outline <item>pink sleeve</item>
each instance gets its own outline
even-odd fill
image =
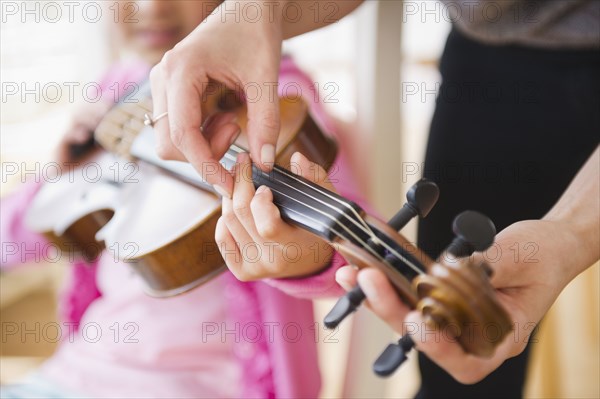
[[[339,268],[349,263],[336,251],[328,267],[318,274],[309,277],[296,279],[264,279],[265,283],[284,292],[289,295],[299,298],[312,299],[327,297],[341,296],[345,292],[341,286],[335,281],[335,274]]]
[[[264,282],[290,295],[301,298],[315,298],[339,296],[346,292],[335,282],[335,274],[339,268],[349,263],[337,252],[335,252],[328,268],[317,274],[305,278],[293,279],[265,279]],[[310,107],[312,115],[320,126],[335,137],[341,136],[335,134],[334,125],[321,106],[320,100],[315,101],[314,91],[310,78],[297,67],[290,58],[283,58],[281,64],[279,87],[284,87],[291,83],[302,89],[302,93]],[[359,193],[350,174],[345,154],[340,153],[329,172],[331,181],[339,194],[355,202],[369,213],[370,209],[365,199]]]
[[[1,200],[0,213],[0,231],[2,239],[2,247],[0,265],[1,269],[8,269],[24,263],[41,259],[43,252],[46,247],[47,241],[43,236],[27,229],[24,225],[23,220],[26,212],[32,200],[41,186],[39,183],[26,183],[23,188],[9,195]]]

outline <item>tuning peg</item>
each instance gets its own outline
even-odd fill
[[[373,370],[378,376],[385,377],[390,375],[401,365],[407,360],[407,353],[411,351],[415,344],[410,335],[403,335],[397,343],[389,344],[373,364]]]
[[[456,236],[451,244],[448,246],[447,251],[455,257],[462,257],[469,256],[475,251],[479,252],[487,249],[493,244],[496,233],[496,229],[493,223],[487,216],[475,211],[465,211],[454,218],[453,225],[453,231]]]
[[[439,188],[435,183],[426,179],[421,179],[410,188],[406,195],[407,201],[399,211],[392,217],[388,223],[391,227],[398,231],[407,225],[410,220],[416,216],[423,218],[427,216],[436,203],[439,197]]]
[[[407,201],[399,211],[390,220],[387,224],[396,230],[401,230],[414,216],[426,217],[429,213],[439,198],[439,188],[435,183],[425,179],[421,179],[410,188],[406,196]],[[336,327],[349,315],[355,311],[366,297],[359,286],[357,285],[338,300],[332,309],[326,316],[324,320],[325,327],[332,329]]]
[[[494,241],[496,230],[492,221],[484,215],[475,211],[465,211],[458,215],[453,222],[453,231],[456,237],[446,250],[455,257],[464,257],[472,255],[476,251],[482,251],[490,247]],[[407,360],[407,353],[411,351],[414,346],[414,342],[410,336],[405,335],[396,343],[389,344],[375,362],[373,366],[374,372],[380,376],[388,376]],[[487,274],[491,275],[491,270],[488,266]]]
[[[333,329],[343,320],[357,309],[365,298],[365,295],[359,286],[357,285],[338,300],[334,306],[324,319],[324,324],[326,328]]]

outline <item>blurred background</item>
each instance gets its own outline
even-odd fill
[[[368,1],[350,16],[319,31],[306,34],[285,43],[284,52],[291,54],[328,98],[324,106],[336,119],[343,134],[351,136],[348,143],[357,182],[383,217],[391,217],[402,204],[407,188],[418,179],[436,93],[440,80],[437,65],[450,25],[441,13],[408,15],[403,1]],[[96,81],[115,56],[109,25],[101,18],[94,23],[81,18],[55,17],[50,8],[45,18],[21,20],[10,16],[9,2],[3,0],[0,36],[2,97],[0,115],[0,160],[2,164],[1,196],[19,186],[20,176],[7,173],[7,165],[18,163],[21,171],[33,169],[34,162],[47,161],[63,132],[74,109],[82,100],[85,84]],[[599,274],[597,265],[574,280],[557,301],[542,325],[530,367],[526,397],[600,398],[599,375],[600,371]],[[362,308],[333,335],[319,346],[324,383],[322,397],[412,397],[420,383],[414,357],[397,373],[385,381],[372,375],[371,364],[385,346],[395,338],[388,328]],[[5,328],[15,323],[42,324],[55,320],[55,298],[65,266],[36,264],[1,274],[0,302],[2,330],[0,353],[0,383],[14,382],[52,353],[56,343],[41,340],[6,338]],[[334,301],[318,301],[314,307],[319,321]],[[414,222],[402,232],[412,241],[415,237]],[[411,6],[435,8],[435,2],[411,2]],[[75,87],[73,98],[68,95],[69,83]],[[64,95],[57,97],[55,90],[62,90]],[[42,9],[47,2],[41,1],[37,2]]]

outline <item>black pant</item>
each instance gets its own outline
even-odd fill
[[[600,51],[565,51],[543,50],[514,46],[489,46],[472,41],[454,30],[449,36],[440,67],[443,79],[431,128],[423,175],[439,184],[441,191],[439,202],[427,218],[420,222],[418,240],[421,247],[433,257],[437,256],[452,239],[451,224],[453,217],[465,209],[479,210],[489,216],[495,223],[498,231],[519,220],[541,218],[558,199],[598,143],[600,125]],[[468,386],[460,384],[421,353],[419,359],[423,382],[417,398],[487,398],[492,397],[511,398],[522,397],[529,350],[509,360],[480,383]]]

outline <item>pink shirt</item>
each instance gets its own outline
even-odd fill
[[[311,302],[305,298],[339,295],[344,291],[334,282],[334,272],[346,262],[336,253],[329,268],[318,275],[303,279],[270,279],[263,282],[241,283],[228,272],[199,288],[181,296],[165,299],[150,298],[143,291],[143,281],[124,264],[116,262],[105,252],[98,263],[95,284],[93,279],[94,269],[78,263],[71,281],[75,286],[66,296],[70,298],[65,307],[67,319],[80,321],[79,330],[74,332],[64,323],[63,341],[58,350],[41,368],[42,375],[65,389],[95,397],[283,397],[318,397],[320,385]],[[22,216],[37,188],[31,186],[2,202],[2,241],[27,242],[44,240],[21,227]],[[281,67],[280,87],[292,81],[300,85],[316,120],[329,131],[333,129],[319,105],[313,101],[310,80],[288,59],[283,59]],[[140,81],[147,73],[147,67],[135,66],[132,70],[119,65],[111,70],[103,82],[106,87],[115,82],[122,84]],[[337,180],[346,184],[337,188],[341,194],[361,203],[344,168],[344,155],[340,153],[335,166]],[[9,265],[19,259],[3,256],[2,261]]]

